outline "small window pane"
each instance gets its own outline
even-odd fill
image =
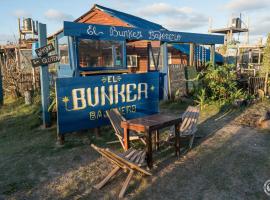
[[[112,67],[110,68],[117,67],[122,67],[122,43],[117,41],[104,41],[85,39],[81,39],[79,42],[78,48],[79,52],[79,58],[80,66],[83,67]]]
[[[130,67],[137,67],[137,55],[127,55],[127,66]]]
[[[69,64],[69,60],[68,45],[68,38],[69,37],[65,36],[61,38],[60,38],[58,42],[59,49],[60,63],[61,64]]]

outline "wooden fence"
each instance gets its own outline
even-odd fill
[[[170,64],[168,69],[169,85],[169,98],[172,99],[176,99],[182,96],[186,95],[186,85],[185,70],[185,66],[181,64]]]
[[[258,91],[259,89],[263,91],[264,91],[265,83],[265,77],[249,77],[248,82],[248,90],[249,94],[256,95],[258,95]]]

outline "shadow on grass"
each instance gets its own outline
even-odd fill
[[[225,110],[210,118],[200,125],[201,133],[205,137],[197,140],[195,148],[184,156],[177,162],[164,164],[165,170],[158,169],[148,185],[140,188],[134,199],[227,199],[266,199],[267,197],[263,190],[263,183],[270,178],[270,174],[269,170],[270,164],[270,159],[268,153],[270,149],[270,132],[259,133],[250,128],[226,126],[240,114],[241,110],[234,110],[225,117],[224,113],[229,112]],[[209,129],[212,131],[203,132],[203,130]],[[225,126],[226,129],[219,130]],[[213,128],[209,126],[214,124]]]
[[[93,132],[86,132],[67,135],[65,144],[62,148],[55,145],[56,139],[56,131],[55,127],[43,130],[39,128],[40,121],[37,107],[34,112],[24,112],[18,116],[14,117],[4,117],[3,121],[0,118],[0,127],[4,126],[4,129],[0,131],[0,138],[4,138],[0,143],[0,154],[5,156],[0,158],[1,163],[0,166],[0,177],[3,177],[4,182],[0,183],[1,193],[10,196],[14,195],[20,197],[30,199],[40,198],[39,194],[48,199],[56,197],[60,199],[71,199],[79,196],[80,198],[93,199],[115,198],[118,193],[124,179],[123,175],[115,180],[101,191],[92,190],[92,186],[106,174],[112,168],[108,161],[100,158],[98,154],[88,146],[92,143],[104,147],[109,147],[116,151],[121,151],[121,145],[118,143],[107,145],[107,142],[117,140],[113,133],[113,129],[109,126],[101,129],[102,137],[95,137]],[[176,161],[173,148],[162,147],[160,151],[155,153],[154,158],[157,162],[158,167],[153,170],[154,178],[150,179],[142,179],[140,175],[136,176],[129,189],[127,194],[134,190],[141,190],[141,180],[147,193],[154,188],[148,184],[150,183],[157,184],[160,172],[166,170],[172,163]],[[195,141],[196,147],[206,139],[210,139],[214,133],[230,122],[241,113],[241,110],[235,110],[228,112],[228,109],[222,109],[216,115],[207,119],[199,125],[199,129],[198,134],[204,138]],[[182,105],[170,105],[164,112],[170,112],[179,113],[183,112],[190,103],[185,103]],[[139,191],[139,197],[142,196],[143,191]]]

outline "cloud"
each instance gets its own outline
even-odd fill
[[[270,16],[264,16],[259,18],[251,24],[250,30],[251,34],[258,35],[262,35],[266,36],[270,31]]]
[[[208,21],[208,17],[203,14],[198,12],[194,10],[190,7],[182,6],[184,7],[179,7],[175,6],[165,3],[155,3],[150,5],[149,5],[142,8],[138,10],[138,15],[146,18],[150,20],[150,21],[154,21],[171,30],[176,30],[180,31],[184,30],[188,30],[200,27],[207,25]]]
[[[208,22],[208,18],[206,16],[197,14],[199,15],[192,16],[183,20],[175,20],[174,18],[168,19],[167,18],[164,22],[164,26],[169,29],[172,30],[188,30],[200,27],[207,26]]]
[[[147,6],[144,7],[139,10],[139,14],[146,16],[155,16],[160,15],[158,16],[164,15],[166,16],[171,15],[169,16],[176,15],[184,15],[189,14],[193,12],[193,9],[189,7],[175,7],[171,5],[164,3],[154,3],[154,4]]]
[[[67,21],[72,21],[74,19],[72,15],[64,13],[60,11],[54,9],[51,9],[47,10],[44,14],[46,19],[53,21],[61,22],[66,20]]]
[[[31,14],[30,13],[26,11],[21,9],[18,9],[14,11],[13,14],[15,16],[19,18],[24,17],[31,17]]]
[[[225,9],[236,11],[252,11],[269,7],[270,5],[270,1],[268,0],[232,0],[225,5]]]

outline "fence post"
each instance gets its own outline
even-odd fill
[[[42,108],[42,112],[43,126],[46,128],[50,126],[50,115],[48,111],[49,105],[49,97],[50,93],[49,88],[49,76],[48,65],[43,65],[41,66],[40,67],[40,74],[41,92]],[[47,43],[47,35],[46,24],[39,23],[38,26],[38,37],[39,47],[42,47],[46,45]]]
[[[167,100],[169,98],[168,83],[168,54],[167,43],[165,42],[160,46],[162,47],[162,51],[163,59],[162,58],[163,65],[162,72],[165,74],[164,79],[164,84],[163,88],[164,92],[163,100]]]

